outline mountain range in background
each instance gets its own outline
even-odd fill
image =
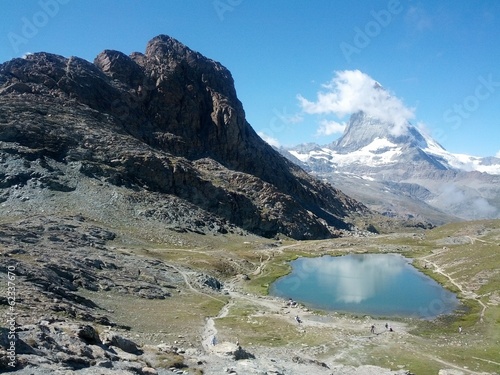
[[[312,143],[299,145],[295,147],[278,149],[283,155],[320,179],[329,182],[350,196],[362,202],[371,208],[388,216],[404,218],[418,218],[437,224],[452,221],[491,218],[500,218],[500,159],[493,157],[477,157],[461,154],[453,154],[447,151],[437,142],[409,123],[396,129],[391,123],[384,122],[361,111],[352,115],[343,135],[333,143],[322,146]]]

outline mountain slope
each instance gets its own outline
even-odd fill
[[[500,214],[500,158],[483,158],[449,153],[434,140],[409,124],[397,131],[389,124],[360,112],[352,115],[342,137],[330,145],[322,146],[312,144],[302,145],[286,150],[283,154],[303,167],[326,179],[350,195],[379,211],[426,217],[437,223],[460,219],[498,218]]]
[[[323,238],[332,236],[336,230],[349,228],[348,217],[352,212],[368,212],[366,208],[330,186],[316,180],[287,160],[260,139],[245,119],[243,107],[237,97],[231,73],[220,64],[203,56],[170,37],[162,35],[150,40],[144,53],[133,53],[129,57],[118,51],[104,50],[92,63],[76,57],[67,58],[47,53],[38,53],[0,65],[0,140],[2,164],[0,168],[3,208],[2,215],[67,209],[78,202],[78,209],[101,218],[122,216],[156,218],[169,228],[199,232],[226,232],[237,227],[268,237],[281,233],[294,238]],[[111,192],[120,205],[98,210],[89,201],[98,201]],[[113,209],[122,209],[122,214],[115,213]]]

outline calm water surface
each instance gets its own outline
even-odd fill
[[[396,254],[358,254],[338,257],[325,256],[317,258],[300,258],[292,262],[292,273],[279,279],[270,286],[270,294],[284,298],[290,298],[314,308],[379,316],[407,316],[430,319],[439,315],[452,313],[458,306],[458,301],[455,295],[447,290],[412,266],[410,260]]]

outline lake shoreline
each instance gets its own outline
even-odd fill
[[[296,300],[312,308],[330,311],[340,311],[359,315],[412,317],[430,319],[443,315],[450,315],[458,306],[458,300],[456,296],[444,288],[438,283],[415,268],[410,260],[400,254],[349,254],[342,257],[333,257],[327,256],[296,259],[291,265],[292,271],[287,275],[278,279],[269,286],[269,295]]]

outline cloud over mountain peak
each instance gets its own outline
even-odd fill
[[[299,104],[304,112],[309,114],[334,115],[340,118],[355,113],[362,111],[369,116],[392,125],[391,132],[396,136],[403,134],[406,131],[408,122],[415,117],[413,108],[407,107],[400,99],[393,95],[379,83],[367,74],[357,70],[345,70],[343,71],[336,71],[334,76],[330,82],[322,85],[323,90],[317,93],[317,97],[315,101],[311,101],[305,98],[301,95],[298,95]],[[318,133],[329,134],[326,132],[322,132],[320,127]]]

